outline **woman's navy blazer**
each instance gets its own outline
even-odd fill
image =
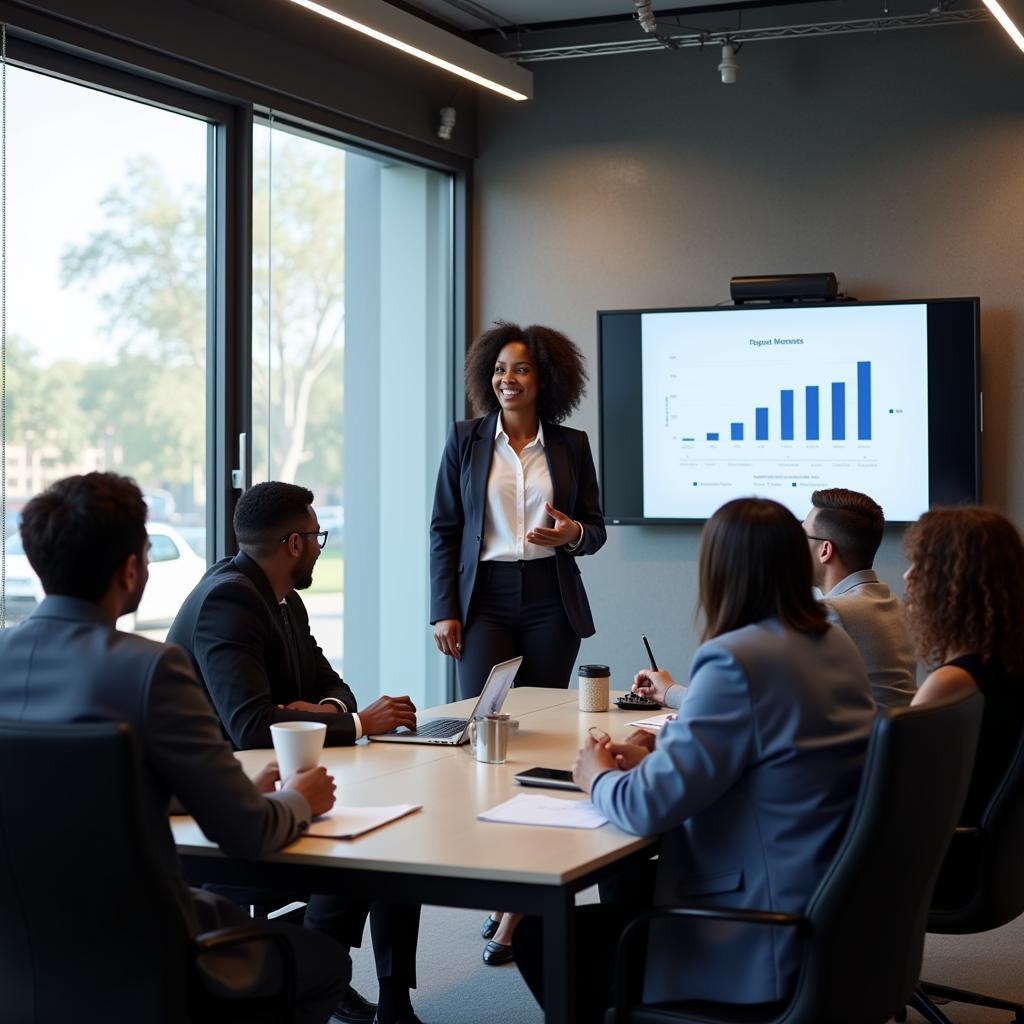
[[[465,625],[476,577],[484,531],[487,481],[492,460],[498,410],[484,417],[455,422],[449,432],[437,479],[431,523],[431,597],[430,622],[456,618]],[[544,422],[544,449],[553,487],[553,506],[581,524],[584,533],[580,544],[571,554],[564,545],[555,549],[556,568],[563,604],[570,623],[580,637],[592,636],[595,630],[589,605],[575,557],[596,552],[607,540],[594,462],[586,432]]]

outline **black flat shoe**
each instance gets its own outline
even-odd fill
[[[489,915],[486,919],[481,929],[481,937],[486,940],[492,939],[500,924],[499,920],[495,919],[493,915]]]
[[[484,963],[490,966],[496,966],[506,964],[514,961],[514,953],[511,945],[507,945],[494,941],[488,941],[482,954],[482,958]]]
[[[369,1002],[353,988],[349,986],[334,1010],[331,1019],[335,1022],[343,1022],[343,1024],[371,1024],[376,1018],[376,1005]]]

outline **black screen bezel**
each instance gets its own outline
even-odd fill
[[[929,470],[929,507],[979,502],[981,492],[980,461],[981,406],[980,377],[980,301],[978,297],[844,302],[723,306],[679,307],[655,309],[601,310],[597,312],[598,350],[600,475],[605,521],[611,525],[700,525],[707,520],[698,518],[655,518],[643,516],[643,484],[640,334],[640,315],[648,313],[713,312],[736,315],[767,308],[830,308],[864,306],[926,305],[928,338]]]

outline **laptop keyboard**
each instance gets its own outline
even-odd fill
[[[465,719],[435,719],[418,726],[413,735],[435,738],[448,738],[458,735],[465,729],[466,723]]]

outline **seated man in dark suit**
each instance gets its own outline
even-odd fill
[[[47,595],[26,622],[0,633],[0,718],[51,723],[97,720],[124,721],[137,729],[144,757],[143,795],[149,826],[167,871],[178,890],[180,907],[193,934],[244,922],[247,918],[232,903],[208,893],[188,889],[181,875],[167,817],[172,798],[193,815],[205,834],[233,856],[259,858],[295,840],[315,815],[325,813],[334,804],[334,784],[323,768],[297,773],[275,794],[276,769],[261,773],[257,788],[245,775],[226,742],[183,651],[115,630],[117,618],[137,608],[148,578],[146,506],[135,482],[113,474],[92,473],[62,480],[26,504],[20,521],[24,550]],[[296,1019],[309,1024],[324,1024],[347,985],[351,972],[335,942],[315,932],[280,925],[290,937],[298,972],[299,1002]],[[276,971],[265,949],[252,945],[241,977],[261,995],[272,995]],[[229,960],[236,969],[241,963],[235,950]],[[219,972],[215,964],[207,964],[214,979]]]
[[[282,482],[265,482],[248,489],[239,500],[232,520],[241,552],[212,566],[183,604],[167,637],[186,649],[229,738],[237,748],[271,747],[270,724],[283,721],[310,720],[327,724],[327,745],[349,745],[363,736],[390,731],[400,725],[415,728],[415,708],[408,697],[382,697],[359,712],[353,692],[330,665],[310,631],[308,615],[297,590],[309,588],[326,533],[320,531],[309,489]],[[408,990],[415,985],[415,957],[419,907],[362,903],[337,896],[313,895],[306,910],[306,926],[326,932],[345,947],[360,945],[366,916],[370,912],[380,988],[379,1020],[384,1024],[414,1020]],[[349,1022],[371,1021],[374,1008],[352,991],[348,1005],[337,1008],[336,1017]],[[243,902],[265,902],[238,891],[232,895]]]

